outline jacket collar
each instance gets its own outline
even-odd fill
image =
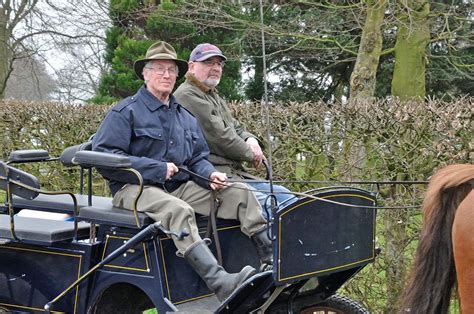
[[[152,112],[157,110],[161,107],[166,105],[164,104],[157,98],[147,90],[145,85],[143,85],[140,89],[138,93],[139,97],[140,97],[147,108]],[[170,95],[169,102],[169,108],[176,107],[178,110],[180,106],[176,101],[174,95]]]
[[[187,81],[193,85],[194,85],[204,92],[207,93],[213,90],[215,91],[215,88],[210,88],[198,80],[192,73],[188,72],[187,72],[185,76],[186,80]]]

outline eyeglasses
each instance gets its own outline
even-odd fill
[[[160,67],[156,68],[150,67],[145,67],[148,69],[155,71],[155,73],[161,76],[168,72],[170,76],[176,76],[178,75],[178,71],[177,68],[164,68]]]
[[[203,60],[205,61],[200,61],[200,63],[202,63],[206,65],[207,66],[214,67],[212,66],[217,65],[221,68],[224,68],[225,64],[225,62],[223,61]]]

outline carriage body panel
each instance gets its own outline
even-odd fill
[[[168,231],[161,229],[144,214],[113,207],[109,198],[82,195],[37,197],[22,199],[8,195],[5,204],[0,209],[0,307],[13,311],[41,312],[44,308],[52,312],[82,313],[95,312],[134,312],[153,307],[160,312],[172,312],[190,305],[193,310],[211,310],[217,313],[245,313],[263,307],[285,312],[290,303],[298,310],[311,302],[315,304],[325,300],[356,273],[375,258],[375,196],[367,191],[346,187],[316,190],[313,194],[275,212],[270,226],[275,261],[273,270],[260,273],[250,278],[226,300],[222,304],[218,303],[204,283],[186,262],[175,254],[176,249]],[[217,219],[217,228],[224,268],[230,272],[238,272],[246,264],[258,269],[260,265],[255,248],[248,237],[242,234],[238,221]],[[58,223],[44,218],[11,216],[26,208],[44,212],[65,213],[73,216],[75,221]],[[5,182],[0,186],[8,191],[13,182],[8,177],[8,169],[2,164],[4,171],[0,179]],[[200,234],[204,238],[208,225],[208,217],[197,217]],[[311,278],[317,278],[317,286],[303,291],[299,290]],[[212,300],[205,308],[195,308],[195,302]],[[27,195],[21,182],[21,196]],[[216,253],[215,243],[209,248]],[[153,229],[153,236],[147,233]]]
[[[92,258],[95,246],[84,243],[70,243],[52,246],[36,244],[10,243],[0,246],[0,307],[15,311],[43,311],[44,305],[59,294],[89,269],[92,262]],[[88,289],[89,281],[85,281],[59,301],[56,307],[57,312],[84,313],[87,302]]]
[[[375,259],[375,233],[376,203],[374,195],[363,190],[347,188],[324,189],[312,195],[318,199],[305,198],[292,205],[277,212],[275,219],[274,232],[276,239],[274,249],[277,263],[276,264],[275,280],[280,284],[296,281],[315,276],[325,275],[367,264]]]

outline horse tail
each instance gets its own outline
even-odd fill
[[[401,302],[400,313],[447,313],[456,276],[454,261],[452,239],[452,227],[457,207],[472,189],[469,181],[474,179],[474,165],[451,165],[441,169],[431,178],[423,204],[423,224],[412,270]]]

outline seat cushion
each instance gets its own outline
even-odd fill
[[[31,241],[51,244],[62,241],[71,240],[74,236],[74,223],[70,221],[65,221],[44,219],[28,217],[24,217],[14,216],[15,234],[21,240]],[[10,215],[0,215],[0,238],[9,239],[13,239],[10,230]],[[81,221],[78,225],[78,238],[84,238],[88,236],[89,232],[89,224]]]
[[[138,228],[137,226],[135,217],[133,211],[121,208],[115,207],[110,203],[109,205],[101,206],[86,206],[81,208],[78,218],[85,221],[98,223],[99,224],[104,224],[128,227],[134,228]],[[144,213],[138,212],[138,219],[140,226],[147,225],[153,223],[153,220]]]
[[[13,207],[16,209],[27,209],[66,213],[72,215],[74,212],[74,206],[72,198],[68,195],[52,195],[40,194],[34,199],[31,200],[13,196]],[[93,196],[92,199],[92,203],[94,206],[101,207],[112,206],[112,198],[107,197]],[[79,209],[88,205],[88,196],[81,194],[75,194],[78,204]]]
[[[108,224],[112,225],[136,228],[136,223],[134,215],[132,211],[121,208],[114,207],[112,204],[112,198],[95,196],[92,197],[92,206],[88,206],[88,199],[87,195],[75,194],[78,201],[79,213],[78,219],[90,222],[94,222],[100,224]],[[18,197],[13,197],[13,205],[16,210],[23,209],[27,209],[63,213],[73,215],[74,209],[72,198],[68,195],[47,195],[41,194],[33,200],[29,200]],[[238,221],[232,220],[217,219],[217,223],[219,228],[239,225]],[[197,225],[200,230],[206,229],[207,225],[208,217],[196,214]],[[140,226],[147,225],[154,221],[144,213],[139,212],[138,215]]]

